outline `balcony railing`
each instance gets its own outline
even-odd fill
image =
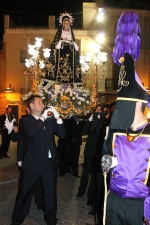
[[[118,79],[114,79],[108,78],[106,79],[105,80],[105,90],[108,91],[113,90],[117,90],[118,88]]]

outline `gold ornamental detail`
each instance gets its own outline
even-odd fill
[[[63,97],[60,97],[60,104],[58,104],[57,103],[56,108],[61,114],[66,115],[70,113],[71,111],[72,113],[73,106],[72,102],[71,102],[69,97],[65,96],[61,96]]]

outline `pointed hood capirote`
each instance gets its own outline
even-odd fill
[[[114,129],[123,129],[128,128],[132,125],[134,118],[136,102],[140,101],[144,103],[148,103],[148,96],[149,96],[146,90],[142,84],[138,76],[135,71],[134,66],[134,62],[133,58],[130,54],[126,53],[125,53],[124,57],[124,61],[120,69],[118,84],[118,94],[114,112],[113,113],[110,124],[110,127]]]
[[[135,68],[134,61],[138,58],[139,54],[140,32],[140,26],[138,23],[138,15],[133,12],[124,12],[120,17],[117,26],[117,36],[115,40],[115,47],[113,53],[114,62],[121,65],[120,70],[118,82],[118,88],[117,93],[118,91],[117,99],[114,111],[111,120],[110,124],[110,128],[117,129],[124,129],[129,128],[132,124],[134,119],[136,102],[140,101],[144,103],[148,103],[148,99],[149,95],[136,73]],[[122,46],[122,50],[120,54],[120,47],[118,46]],[[121,29],[120,24],[123,24]]]

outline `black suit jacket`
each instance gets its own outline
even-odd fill
[[[52,159],[56,166],[57,161],[56,150],[56,146],[54,138],[54,134],[62,138],[66,137],[65,136],[65,132],[63,124],[57,124],[57,123],[54,117],[50,120],[46,120],[44,123],[41,119],[36,120],[34,116],[30,115],[27,116],[21,119],[20,124],[20,129],[26,139],[27,145],[24,158],[23,165],[23,169],[26,170],[31,170],[39,172],[43,172],[43,171],[47,170],[48,162],[48,152],[50,148],[50,150],[52,157]]]
[[[87,120],[87,121],[83,128],[83,132],[86,134],[88,134],[88,136],[85,147],[84,152],[85,153],[93,155],[95,154],[96,145],[97,145],[98,138],[100,134],[104,129],[105,113],[103,112],[99,113],[95,113],[93,115],[93,121],[91,121]],[[100,114],[100,119],[96,116],[98,116],[98,114]]]
[[[8,132],[7,128],[4,128],[6,117],[5,113],[4,115],[3,113],[0,117],[0,122],[1,134],[4,135],[6,134],[7,136]]]
[[[9,134],[10,138],[13,142],[17,142],[17,161],[23,161],[26,148],[26,140],[24,136],[20,130],[16,133],[15,133],[13,129],[12,132]]]
[[[80,121],[79,120],[78,124],[74,118],[72,118],[72,140],[73,140],[75,144],[82,145],[82,139],[83,131],[83,127],[85,123],[85,122],[84,120]]]

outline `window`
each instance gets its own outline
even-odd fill
[[[27,59],[27,51],[23,50],[21,50],[20,53],[20,61],[21,63],[25,63],[25,59]]]

